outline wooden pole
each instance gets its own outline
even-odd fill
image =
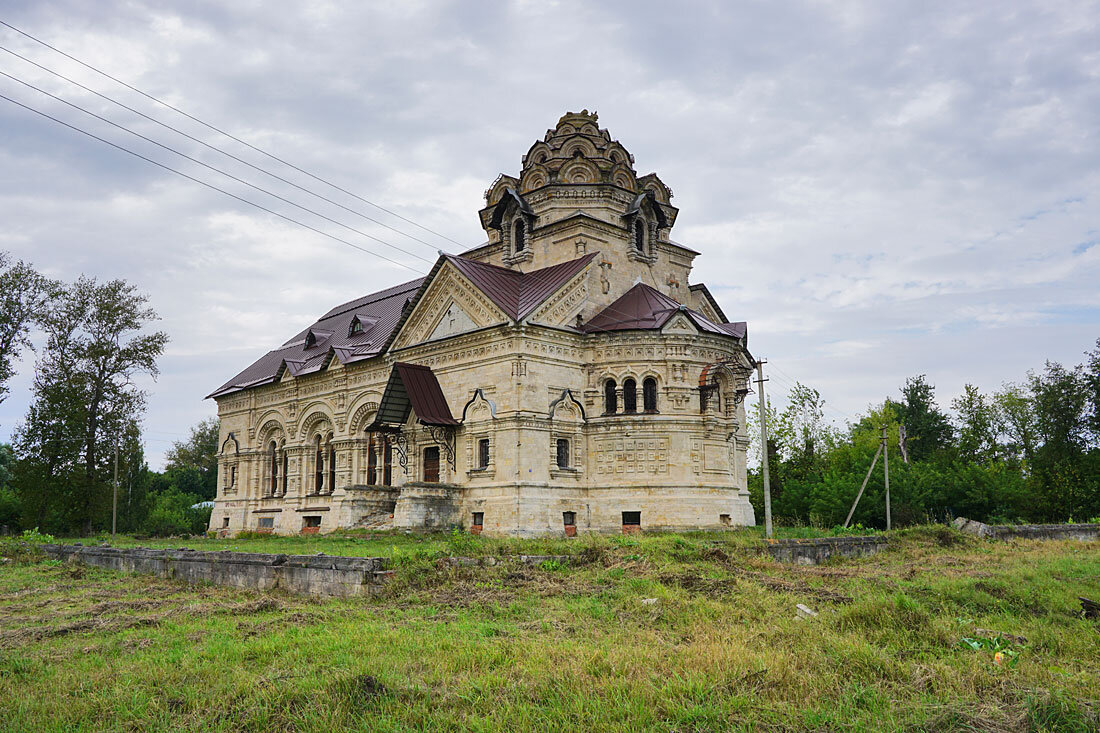
[[[117,439],[116,441],[114,459],[114,479],[112,509],[112,544],[115,540],[117,524],[117,510],[118,488],[118,461],[119,447]]]
[[[890,493],[888,458],[888,449],[887,428],[884,424],[882,428],[882,442],[881,446],[883,453],[885,477],[885,497],[886,519],[886,530],[891,530],[891,516]]]
[[[871,474],[877,462],[878,457],[882,450],[882,445],[880,441],[880,444],[858,493],[845,521],[843,526],[847,528],[851,520],[855,510],[863,494]]]
[[[768,452],[767,423],[767,409],[764,388],[763,364],[767,362],[761,358],[757,364],[758,378],[757,382],[758,386],[762,458],[762,473],[765,509],[765,532],[767,538],[771,538],[773,534]]]

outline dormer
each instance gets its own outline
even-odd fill
[[[323,345],[333,334],[334,332],[320,329],[312,328],[307,332],[305,339],[304,349],[308,350]]]
[[[378,318],[359,314],[354,315],[349,324],[347,337],[350,338],[366,333],[377,323]]]

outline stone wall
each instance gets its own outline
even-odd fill
[[[293,593],[318,596],[343,597],[367,595],[377,591],[393,571],[384,570],[384,558],[285,555],[276,554],[228,552],[209,552],[189,550],[158,550],[142,548],[121,548],[94,546],[45,544],[40,547],[50,557],[123,572],[155,575],[191,583],[205,583],[264,591],[279,588]]]
[[[788,539],[770,540],[767,545],[767,549],[774,559],[784,562],[791,562],[801,565],[816,565],[834,556],[845,557],[853,557],[876,554],[886,547],[887,541],[884,536],[848,536],[842,537],[804,539]]]
[[[990,525],[960,517],[953,521],[954,527],[965,533],[1002,540],[1021,539],[1046,540],[1061,540],[1070,539],[1088,541],[1100,539],[1100,523],[1065,524]]]

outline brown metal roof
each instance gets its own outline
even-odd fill
[[[411,410],[421,423],[430,425],[453,426],[460,424],[451,414],[447,402],[436,377],[430,367],[397,361],[393,367],[374,422],[370,427],[377,429],[395,428],[404,425],[408,419]]]
[[[526,273],[450,255],[443,256],[509,316],[517,321],[527,316],[546,299],[584,269],[599,253],[591,253],[573,260]]]
[[[400,319],[406,303],[417,292],[424,282],[424,277],[368,295],[333,308],[312,325],[300,332],[281,346],[265,355],[213,392],[209,397],[217,397],[271,382],[280,376],[284,363],[288,372],[293,376],[315,373],[326,367],[333,352],[343,364],[377,356],[381,352]],[[356,316],[363,324],[363,331],[349,337],[349,325]],[[314,345],[306,347],[310,331],[317,337]],[[371,319],[375,319],[372,325],[367,326]]]
[[[683,312],[701,331],[744,339],[748,329],[744,322],[736,323],[718,324],[666,295],[643,283],[638,283],[618,299],[591,318],[580,328],[587,333],[629,330],[654,330],[662,328],[675,313]]]

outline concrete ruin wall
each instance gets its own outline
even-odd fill
[[[887,541],[883,536],[846,536],[840,537],[801,539],[786,539],[770,540],[767,545],[767,550],[773,558],[782,562],[791,562],[801,565],[815,565],[826,561],[831,557],[856,557],[878,553],[886,547]]]
[[[954,527],[965,533],[1002,540],[1022,539],[1043,540],[1064,540],[1071,539],[1083,541],[1091,541],[1100,539],[1100,524],[1094,523],[1066,524],[990,525],[960,517],[952,523]]]
[[[40,547],[47,556],[62,560],[70,560],[87,565],[131,573],[148,574],[195,583],[204,583],[265,591],[278,588],[299,594],[334,597],[362,596],[376,592],[392,573],[384,568],[384,558],[289,555],[278,554],[176,550],[164,550],[73,545],[44,544]]]

